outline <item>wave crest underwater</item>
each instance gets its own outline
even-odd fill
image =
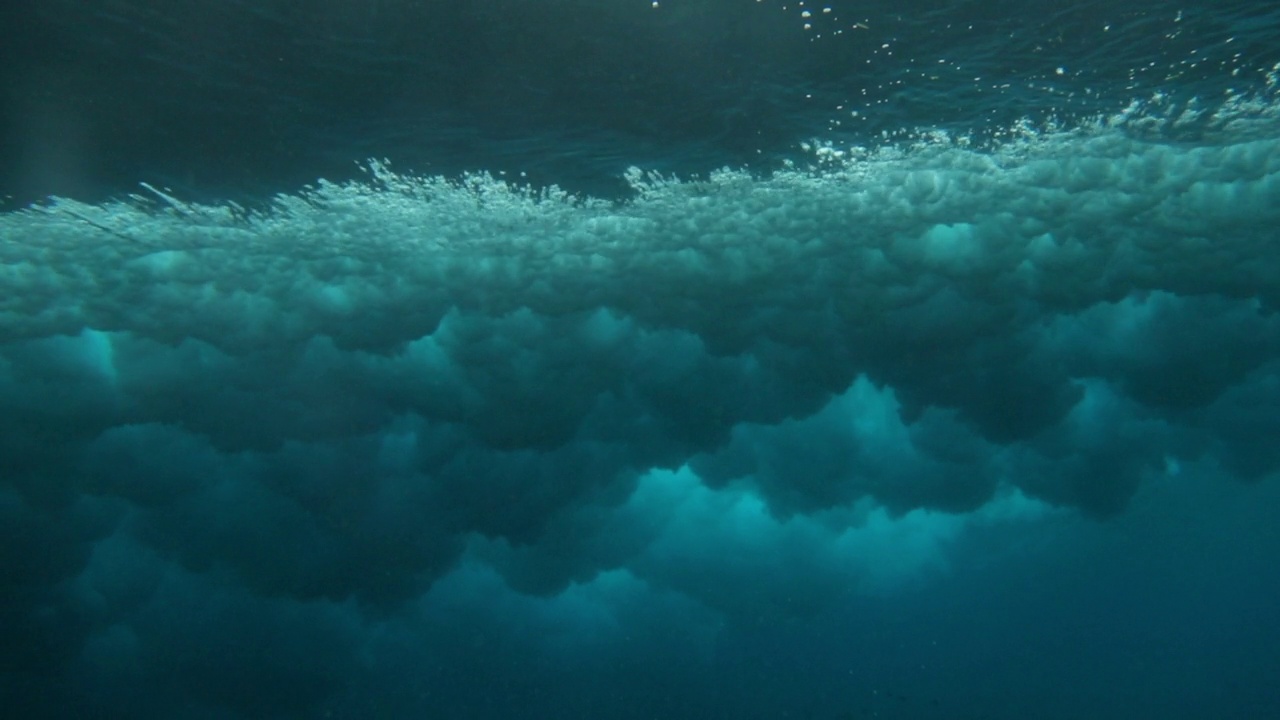
[[[57,463],[88,451],[111,429],[159,423],[189,433],[223,451],[277,452],[287,443],[337,443],[412,422],[420,433],[448,431],[486,448],[541,453],[571,445],[610,445],[611,464],[596,483],[624,469],[672,468],[723,450],[735,427],[810,417],[863,377],[887,395],[908,433],[946,432],[952,444],[1000,448],[1000,463],[968,473],[984,492],[955,488],[953,481],[895,498],[896,484],[880,481],[872,494],[894,508],[972,509],[1003,484],[1098,513],[1119,510],[1143,473],[1162,469],[1167,458],[1214,460],[1252,478],[1273,470],[1280,458],[1263,427],[1242,442],[1235,419],[1277,398],[1277,225],[1280,213],[1280,157],[1273,106],[1242,101],[1219,112],[1223,130],[1211,142],[1171,144],[1134,135],[1132,117],[1113,117],[1079,129],[1034,131],[981,150],[940,136],[874,150],[817,148],[811,164],[759,176],[727,169],[693,181],[630,172],[634,198],[613,202],[520,187],[481,174],[457,180],[399,175],[371,162],[368,179],[278,196],[268,211],[183,203],[165,194],[97,205],[62,200],[3,215],[5,396],[15,401],[68,379],[79,389],[55,411],[32,398],[7,420],[10,452],[42,446],[23,435],[66,434]],[[1161,427],[1104,480],[1056,455],[1089,398],[1105,403],[1117,424],[1140,420]],[[914,440],[905,452],[945,465],[954,451]],[[435,471],[425,457],[414,472]]]
[[[381,687],[353,668],[362,652],[413,676],[431,649],[401,649],[389,637],[435,638],[462,657],[487,657],[485,641],[451,636],[440,616],[488,628],[516,658],[618,653],[633,626],[657,633],[655,644],[713,656],[725,619],[739,629],[768,614],[810,617],[947,572],[945,547],[964,534],[1032,518],[1121,518],[1143,491],[1182,475],[1257,483],[1280,471],[1280,111],[1273,68],[1267,88],[1201,109],[1157,96],[1116,114],[1057,124],[1032,120],[973,137],[926,131],[862,148],[819,139],[779,170],[722,169],[698,178],[629,170],[625,199],[603,199],[476,174],[442,177],[398,172],[375,160],[356,181],[319,183],[252,208],[228,202],[189,203],[160,188],[98,204],[58,198],[0,215],[0,496],[6,600],[19,620],[0,630],[5,668],[73,668],[101,686],[118,656],[139,664],[142,689],[168,676],[166,648],[219,646],[215,633],[173,619],[211,598],[236,638],[272,625],[285,638],[258,683],[245,680],[236,650],[217,656],[229,696],[192,684],[171,692],[242,716],[304,716],[342,687]]]

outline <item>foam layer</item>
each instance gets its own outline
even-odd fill
[[[270,212],[186,204],[159,191],[102,207],[61,200],[0,217],[0,386],[6,485],[19,515],[68,504],[88,492],[135,507],[147,543],[192,569],[224,568],[261,593],[391,603],[415,596],[441,577],[477,538],[512,587],[545,594],[620,568],[663,585],[684,583],[661,559],[661,535],[629,501],[661,470],[691,472],[710,491],[746,493],[777,519],[879,507],[895,518],[916,511],[971,512],[1008,493],[1106,516],[1121,511],[1143,481],[1200,462],[1251,480],[1275,471],[1280,396],[1280,245],[1280,149],[1264,111],[1209,143],[1180,145],[1140,139],[1124,121],[1067,132],[1030,133],[985,151],[940,138],[874,152],[818,149],[813,165],[759,178],[728,170],[689,182],[632,172],[633,200],[611,203],[518,188],[479,174],[456,181],[402,176],[375,162],[366,183],[318,186],[277,200]],[[118,518],[61,539],[70,549],[116,526]],[[242,552],[244,537],[284,550],[276,555]]]

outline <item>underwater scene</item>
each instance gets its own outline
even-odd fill
[[[43,0],[0,7],[0,706],[9,718],[884,719],[1280,718],[1280,3],[1273,0],[858,0]]]

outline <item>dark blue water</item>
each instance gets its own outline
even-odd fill
[[[619,175],[629,166],[698,174],[726,165],[770,169],[794,154],[796,142],[815,136],[866,143],[925,126],[985,137],[1023,120],[1077,122],[1162,93],[1174,106],[1194,101],[1212,108],[1229,92],[1257,91],[1276,60],[1277,8],[1258,2],[1198,2],[1171,8],[1165,3],[955,1],[787,3],[728,0],[668,3],[655,10],[645,2],[270,2],[88,3],[56,0],[6,10],[4,164],[0,184],[19,204],[51,194],[88,198],[130,192],[142,181],[172,186],[188,197],[250,199],[255,193],[287,191],[320,177],[338,180],[355,176],[354,161],[387,157],[404,169],[451,176],[463,170],[520,173],[529,181],[605,195],[624,191]]]
[[[782,2],[763,0],[165,2],[51,0],[0,7],[0,707],[19,718],[1280,718],[1280,228],[1280,4],[1273,2]]]

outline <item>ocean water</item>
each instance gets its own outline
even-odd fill
[[[1280,718],[1280,91],[1280,4],[1269,2],[610,0],[48,1],[0,8],[0,707],[13,718],[988,718]]]

